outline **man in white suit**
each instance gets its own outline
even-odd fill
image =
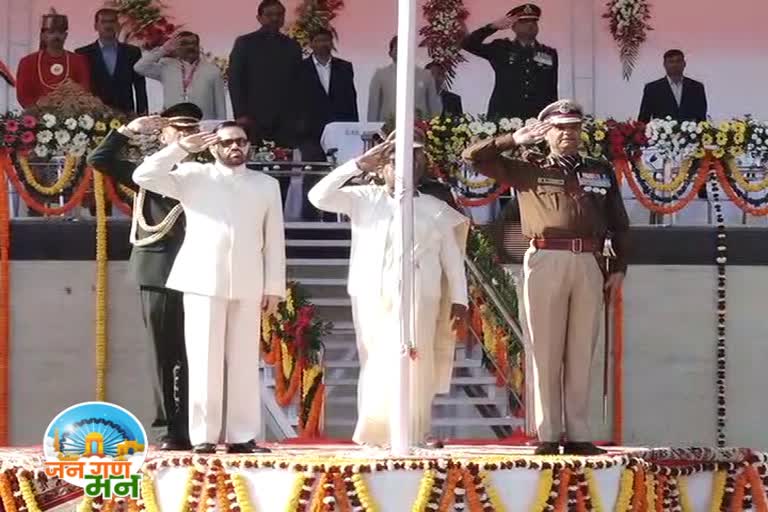
[[[389,54],[393,62],[387,66],[376,70],[370,84],[367,117],[368,122],[389,122],[395,118],[397,62],[397,36],[390,40]],[[435,80],[430,72],[416,66],[414,84],[415,88],[414,99],[415,109],[422,119],[428,120],[442,112],[442,101],[437,91]]]
[[[362,156],[339,167],[318,183],[309,193],[309,199],[318,209],[348,215],[352,225],[352,243],[348,289],[351,297],[361,371],[358,385],[358,420],[353,439],[358,444],[388,446],[390,437],[389,419],[400,398],[393,395],[396,388],[388,385],[400,353],[397,343],[400,320],[392,306],[398,293],[397,284],[399,279],[395,239],[397,231],[393,224],[396,207],[394,192],[394,143],[391,137]],[[414,198],[414,240],[416,356],[411,363],[411,386],[408,403],[409,417],[414,439],[426,444],[431,425],[431,403],[436,393],[448,391],[453,365],[456,332],[462,330],[467,318],[467,283],[463,261],[469,220],[438,198],[417,192]],[[414,157],[414,184],[422,176],[427,160],[418,142]],[[366,175],[384,180],[384,185],[345,186],[349,179]]]
[[[168,278],[167,287],[184,292],[185,332],[189,372],[189,433],[194,452],[213,453],[220,435],[223,415],[224,364],[227,363],[226,430],[227,453],[252,453],[270,451],[257,445],[254,439],[260,436],[261,416],[259,373],[259,339],[262,310],[272,313],[285,293],[285,247],[281,199],[278,181],[260,172],[251,172],[245,166],[249,145],[245,131],[234,122],[222,123],[213,133],[201,133],[188,136],[145,159],[133,174],[134,181],[141,187],[179,200],[186,214],[186,232],[184,241]],[[188,156],[209,149],[215,158],[215,164],[182,163]]]

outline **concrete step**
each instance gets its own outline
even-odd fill
[[[490,397],[479,398],[443,396],[437,396],[433,401],[433,405],[441,406],[446,405],[499,405],[503,400]],[[356,396],[345,396],[339,397],[329,396],[327,399],[328,406],[337,405],[357,405],[357,400]]]
[[[515,427],[520,426],[524,423],[522,419],[511,417],[499,417],[489,418],[475,417],[465,418],[448,417],[444,418],[433,418],[432,423],[432,427],[450,427],[459,426],[476,427],[480,426],[484,427],[501,426],[505,425]],[[325,426],[342,427],[354,427],[356,423],[356,418],[347,418],[334,417],[325,419]]]
[[[491,385],[495,385],[496,381],[495,377],[488,375],[487,376],[467,377],[454,377],[451,382],[451,386],[474,385],[482,385],[486,386]],[[358,380],[357,378],[340,377],[342,378],[327,377],[325,382],[326,386],[357,386]]]

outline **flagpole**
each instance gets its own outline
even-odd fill
[[[393,350],[398,350],[395,376],[396,399],[390,419],[391,450],[394,455],[407,455],[413,443],[410,421],[408,413],[411,387],[410,376],[411,361],[408,350],[413,341],[413,306],[412,302],[413,272],[412,250],[413,246],[413,171],[414,90],[416,10],[415,0],[398,0],[398,38],[397,55],[395,164],[396,172],[395,196],[397,205],[394,225],[399,235],[396,239],[399,243],[396,261],[400,264],[400,279],[398,307],[400,320],[399,343],[393,345]]]

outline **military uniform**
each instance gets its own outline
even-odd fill
[[[535,42],[529,46],[524,46],[519,40],[499,39],[487,43],[483,42],[497,31],[492,25],[486,25],[468,35],[464,41],[463,49],[490,62],[495,74],[495,84],[490,100],[487,113],[489,118],[516,117],[523,119],[535,118],[542,109],[558,98],[558,54],[554,48]],[[541,12],[539,8],[530,4],[511,10],[509,16],[519,16],[519,19],[539,19]]]
[[[515,146],[508,134],[503,141],[488,139],[466,149],[463,156],[478,171],[513,186],[518,192],[523,234],[531,241],[524,260],[524,301],[534,362],[533,380],[535,401],[532,405],[540,442],[558,443],[562,430],[562,406],[565,408],[565,432],[570,443],[585,443],[591,440],[588,418],[591,363],[600,326],[605,269],[602,254],[606,237],[611,233],[611,246],[615,257],[610,264],[610,273],[626,271],[626,242],[629,223],[613,169],[607,162],[577,155],[527,159],[515,159],[502,155],[502,151]],[[562,374],[564,397],[560,396]]]
[[[154,427],[167,427],[167,438],[163,442],[171,449],[186,449],[189,445],[188,422],[188,369],[184,337],[183,293],[166,288],[166,281],[184,238],[184,217],[177,200],[143,190],[142,213],[145,227],[157,226],[167,219],[168,229],[160,237],[156,231],[148,232],[138,222],[138,216],[134,214],[132,229],[132,248],[129,265],[132,276],[139,286],[143,320],[150,344],[153,396],[155,411]],[[138,192],[138,188],[131,177],[137,165],[133,162],[121,159],[120,155],[130,142],[128,137],[113,130],[88,157],[88,164],[112,178],[117,182]],[[179,105],[167,109],[172,115]]]

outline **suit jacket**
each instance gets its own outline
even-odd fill
[[[229,77],[228,83],[235,118],[249,117],[251,122],[250,133],[252,140],[267,138],[283,146],[295,147],[299,125],[299,108],[302,104],[298,96],[301,71],[302,52],[300,46],[292,39],[282,34],[260,30],[237,37],[231,52],[228,71]]]
[[[396,64],[393,63],[385,67],[376,70],[370,84],[367,118],[368,122],[387,122],[395,117],[396,103]],[[415,70],[415,85],[414,106],[416,110],[420,112],[423,119],[429,119],[441,113],[442,105],[436,87],[434,79],[429,71],[418,67]]]
[[[125,113],[134,114],[146,114],[148,110],[148,103],[145,78],[134,71],[134,67],[141,57],[141,51],[138,47],[118,42],[117,51],[117,59],[114,74],[110,75],[104,62],[101,45],[97,41],[89,45],[77,49],[76,53],[86,56],[88,60],[91,74],[91,88],[94,95],[98,97],[108,106]]]
[[[330,63],[331,68],[329,92],[326,93],[318,75],[314,62],[314,58],[310,56],[302,61],[301,97],[304,102],[304,113],[305,133],[306,137],[319,143],[324,127],[331,122],[359,122],[357,103],[357,95],[354,83],[354,73],[352,64],[345,60],[333,57]]]
[[[152,244],[140,247],[135,245],[131,250],[130,263],[131,274],[139,286],[164,288],[174,261],[184,238],[184,218],[183,213],[166,237]],[[111,131],[104,140],[88,157],[88,164],[97,170],[113,178],[116,182],[136,190],[139,189],[131,177],[137,165],[133,162],[120,159],[120,154],[128,144],[129,139],[116,131]],[[144,202],[143,215],[149,225],[155,225],[161,222],[178,203],[175,199],[159,195],[148,191]],[[140,228],[137,235],[139,239],[151,235]]]
[[[133,173],[134,182],[148,190],[178,199],[184,207],[187,225],[185,238],[167,281],[167,287],[183,292],[232,300],[259,300],[265,295],[285,296],[285,251],[284,230],[280,188],[277,180],[263,173],[249,170],[244,166],[232,170],[220,164],[181,163],[189,154],[177,144],[172,144],[146,159]]]
[[[665,77],[645,85],[638,119],[646,123],[655,118],[664,118],[668,116],[677,121],[694,120],[699,122],[707,119],[707,100],[704,85],[700,82],[684,77],[681,102],[679,106],[676,101],[667,77]]]
[[[440,94],[442,105],[442,116],[459,116],[463,115],[463,109],[461,97],[457,94],[443,89]]]
[[[530,47],[525,47],[518,40],[497,39],[487,43],[483,42],[498,30],[488,25],[468,34],[463,43],[463,49],[488,61],[495,73],[495,82],[488,108],[488,116],[492,118],[520,118],[524,120],[537,116],[544,107],[558,99],[558,53],[554,48],[536,42]]]

